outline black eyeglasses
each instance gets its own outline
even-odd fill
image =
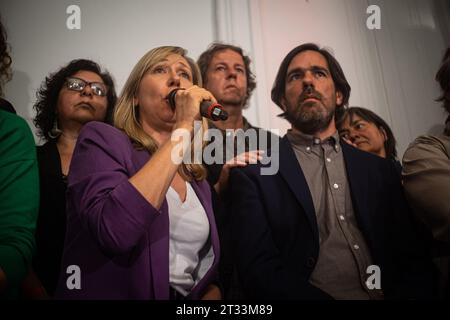
[[[106,96],[107,92],[107,88],[105,84],[98,82],[88,82],[82,79],[74,77],[69,77],[67,78],[66,79],[66,85],[69,90],[77,91],[80,92],[84,90],[87,85],[89,85],[93,93],[98,96]]]

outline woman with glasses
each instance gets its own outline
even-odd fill
[[[46,78],[38,92],[38,99],[34,106],[37,113],[34,122],[38,130],[38,135],[47,143],[37,148],[40,178],[40,210],[37,224],[36,237],[37,253],[33,261],[33,268],[43,287],[39,283],[31,272],[24,284],[24,294],[31,298],[44,296],[46,291],[49,296],[53,296],[59,275],[66,225],[66,178],[68,174],[74,148],[80,131],[85,124],[91,121],[109,121],[116,101],[116,97],[113,80],[107,72],[103,72],[98,64],[90,60],[78,59],[71,62]]]
[[[80,134],[68,179],[68,220],[62,267],[68,274],[61,272],[56,297],[62,299],[119,299],[160,300],[207,299],[220,298],[220,291],[214,283],[217,277],[219,254],[219,241],[212,208],[210,187],[206,179],[206,170],[201,163],[179,161],[197,151],[201,151],[202,144],[188,144],[195,134],[202,134],[207,127],[207,121],[200,116],[200,103],[204,100],[216,101],[211,93],[200,87],[201,77],[197,66],[180,47],[167,46],[153,49],[144,55],[133,69],[126,82],[114,112],[114,127],[97,122],[88,123]],[[171,108],[168,94],[177,88],[175,100],[176,108]],[[183,135],[184,141],[178,140]]]

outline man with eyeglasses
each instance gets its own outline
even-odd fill
[[[71,62],[46,78],[38,92],[38,99],[34,106],[37,113],[34,122],[37,129],[37,134],[47,143],[37,147],[40,181],[40,206],[36,234],[36,255],[33,261],[33,270],[24,283],[25,295],[31,298],[35,297],[52,296],[56,287],[59,274],[65,235],[66,216],[65,207],[66,178],[68,173],[73,152],[79,133],[85,124],[91,121],[110,121],[116,100],[116,95],[113,81],[109,73],[102,71],[98,64],[90,60],[80,59]]]

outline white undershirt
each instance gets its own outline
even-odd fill
[[[178,194],[173,188],[169,187],[166,196],[169,209],[170,236],[169,243],[169,285],[185,296],[190,292],[193,287],[205,274],[212,264],[214,259],[214,255],[210,244],[205,248],[209,238],[210,231],[208,218],[204,209],[190,183],[186,183],[186,197],[185,202],[182,202]]]

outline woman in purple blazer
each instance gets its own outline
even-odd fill
[[[210,188],[205,179],[207,170],[200,164],[188,164],[182,160],[193,151],[189,143],[180,144],[173,133],[188,134],[188,142],[194,134],[199,134],[206,125],[199,112],[199,105],[204,100],[215,100],[211,93],[201,88],[201,78],[196,64],[186,56],[186,51],[178,47],[159,47],[146,53],[133,69],[125,85],[114,114],[114,127],[98,122],[92,122],[84,126],[79,136],[71,164],[68,180],[68,220],[61,274],[56,298],[63,299],[217,299],[221,297],[220,291],[215,284],[219,255],[219,242],[211,202]],[[175,89],[184,89],[176,93],[176,111],[172,110],[167,99],[168,93]]]

